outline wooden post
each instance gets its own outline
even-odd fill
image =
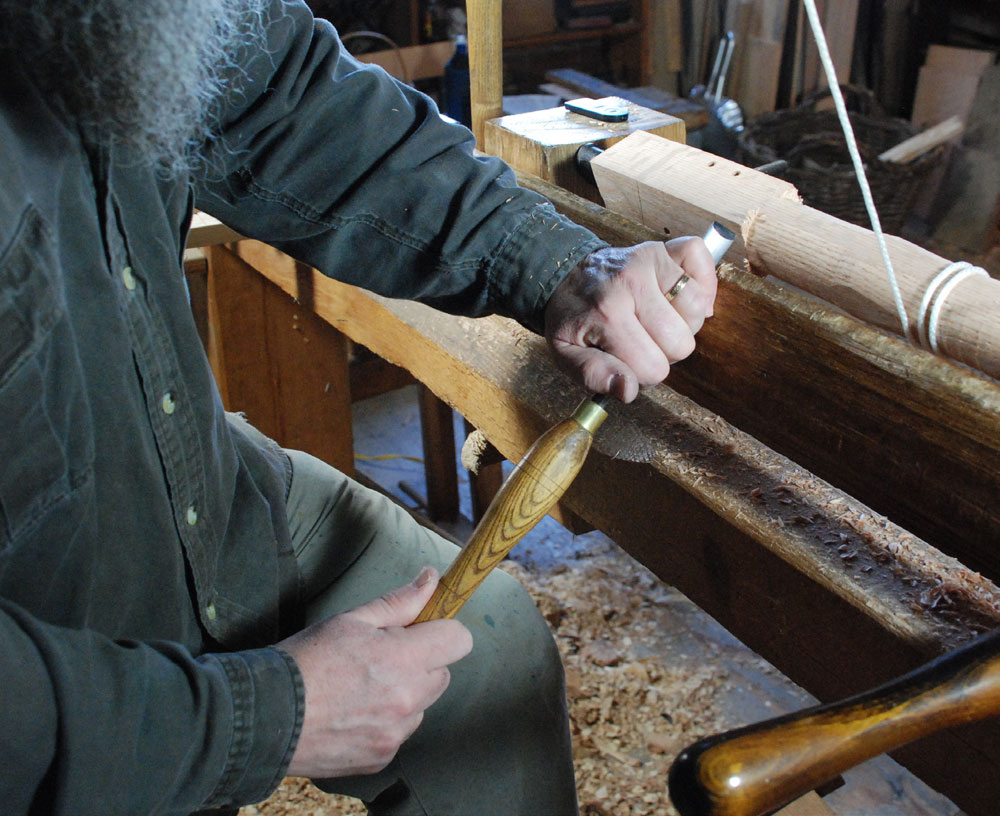
[[[478,145],[483,145],[485,122],[502,115],[503,77],[502,0],[466,0],[468,18],[472,129]]]
[[[801,204],[789,187],[741,165],[686,146],[638,132],[608,149],[591,163],[607,206],[655,228],[672,222],[715,217],[742,234],[745,253],[752,269],[762,275],[770,274],[822,298],[861,319],[899,334],[900,324],[878,246],[872,232]],[[1000,377],[1000,282],[983,275],[964,279],[945,301],[938,325],[939,346],[944,355],[995,377]],[[888,236],[889,251],[909,319],[910,340],[916,341],[921,304],[930,283],[951,262],[898,237]]]
[[[427,495],[427,509],[432,521],[454,521],[458,516],[459,510],[456,454],[453,424],[453,414],[450,406],[436,397],[431,391],[421,384],[418,388],[418,395]]]
[[[208,247],[210,344],[209,354],[227,410],[242,411],[253,425],[285,447],[303,450],[349,474],[354,471],[348,362],[348,340],[341,333],[315,315],[307,302],[298,304],[260,276],[224,246]]]

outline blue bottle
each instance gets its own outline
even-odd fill
[[[445,66],[444,77],[444,111],[448,116],[471,128],[470,75],[467,41],[465,35],[457,35],[455,52]]]

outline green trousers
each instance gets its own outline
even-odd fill
[[[527,816],[575,816],[578,812],[561,660],[547,625],[520,584],[502,571],[494,571],[457,615],[474,636],[473,653],[450,667],[452,681],[444,695],[428,709],[421,725],[386,769],[376,774],[316,781],[322,789],[361,798],[373,814],[428,814],[432,816],[482,816],[523,814]],[[433,565],[443,573],[459,550],[451,543],[416,523],[404,509],[309,455],[291,450],[292,476],[287,510],[295,549],[305,585],[309,622],[353,608],[413,579],[422,566]]]

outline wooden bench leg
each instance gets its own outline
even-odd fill
[[[504,460],[502,456],[491,444],[481,455],[478,473],[468,472],[472,505],[473,523],[478,524],[493,498],[499,490],[503,481],[502,465]],[[465,425],[466,435],[470,434],[476,430],[474,426],[466,420]]]
[[[459,499],[452,408],[421,383],[418,387],[418,393],[427,493],[427,509],[432,521],[456,521],[459,513]]]

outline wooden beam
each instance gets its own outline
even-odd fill
[[[572,508],[685,593],[746,642],[822,699],[833,699],[898,674],[1000,622],[1000,595],[995,587],[858,503],[665,386],[646,392],[635,405],[614,411],[608,436],[599,435],[597,448],[565,498]],[[553,364],[541,339],[501,317],[473,320],[445,316],[417,304],[386,300],[316,275],[307,282],[288,257],[254,241],[237,246],[239,256],[294,297],[305,284],[317,314],[335,323],[352,338],[407,369],[483,431],[507,459],[518,460],[543,430],[570,412],[581,394]],[[949,733],[908,753],[904,759],[925,779],[973,811],[986,812],[996,796],[996,773],[1000,763],[1000,731],[996,724]],[[649,461],[631,462],[612,456],[622,439],[636,435],[648,445]],[[948,605],[932,602],[942,585],[947,586]]]
[[[431,520],[451,522],[458,518],[459,509],[456,455],[452,408],[446,403],[437,398],[431,390],[422,384],[417,387],[427,491],[427,509]]]
[[[705,323],[695,356],[671,374],[671,384],[731,421],[994,580],[1000,580],[1000,509],[994,499],[1000,490],[1000,391],[996,382],[919,349],[787,287],[735,270],[723,272],[715,318]],[[622,210],[642,212],[652,229],[646,236],[661,235],[668,224],[672,235],[699,233],[713,216],[737,228],[748,209],[795,189],[736,164],[706,157],[705,173],[721,173],[731,179],[722,198],[692,200],[711,186],[689,176],[674,162],[659,164],[649,155],[636,161],[638,174],[649,171],[641,180],[621,186]],[[675,197],[661,198],[645,185],[660,173],[677,185]],[[821,263],[824,248],[803,236],[802,251]],[[850,245],[860,228],[851,228],[851,236],[843,239],[844,259],[850,256]],[[770,219],[771,231],[782,231],[782,219]],[[727,257],[743,266],[738,252]],[[794,213],[805,208],[787,200]]]
[[[286,447],[303,450],[349,474],[354,473],[347,339],[328,322],[318,318],[311,309],[268,284],[254,270],[220,245],[208,248],[211,340],[210,356],[226,409],[243,412],[251,424]],[[300,289],[300,295],[308,305],[307,289]]]
[[[472,129],[478,145],[483,145],[485,140],[485,122],[503,115],[503,69],[502,6],[501,0],[469,0],[466,4],[468,18]]]

